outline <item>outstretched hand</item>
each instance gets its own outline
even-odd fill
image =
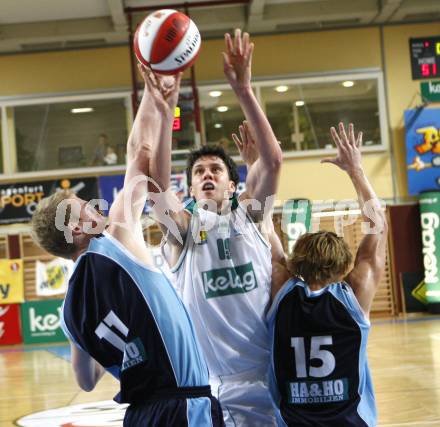
[[[250,42],[249,34],[245,32],[242,37],[241,29],[236,29],[234,35],[234,40],[227,32],[225,35],[225,40],[226,52],[223,52],[224,73],[234,91],[251,88],[251,67],[254,44]]]
[[[236,145],[238,149],[242,159],[246,164],[249,168],[257,160],[259,156],[258,152],[256,148],[255,142],[251,134],[251,130],[247,121],[243,121],[243,124],[239,126],[239,131],[241,139],[234,133],[232,134],[232,138]]]
[[[332,138],[336,145],[338,152],[336,157],[332,158],[326,158],[321,160],[321,163],[330,163],[334,164],[343,170],[350,174],[351,173],[362,169],[360,148],[362,141],[363,133],[361,132],[355,137],[353,124],[349,123],[348,136],[346,133],[343,123],[339,123],[338,132],[333,126],[330,130]]]
[[[175,75],[167,76],[154,73],[153,71],[142,64],[138,63],[138,69],[142,76],[145,83],[145,89],[150,95],[156,106],[162,113],[174,115],[174,110],[177,104],[179,93],[182,74],[181,72]]]

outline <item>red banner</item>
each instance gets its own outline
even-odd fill
[[[18,344],[22,343],[22,339],[20,323],[20,309],[19,304],[12,304],[8,305],[0,305],[0,345],[9,345]]]

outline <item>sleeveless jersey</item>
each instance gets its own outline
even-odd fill
[[[160,271],[146,265],[132,256],[123,245],[106,232],[102,237],[92,239],[88,249],[76,262],[62,309],[62,327],[67,337],[97,361],[120,381],[120,391],[115,398],[117,402],[135,404],[158,398],[162,394],[183,387],[199,387],[208,385],[208,370],[200,350],[196,335],[187,312],[172,286]]]
[[[265,317],[270,298],[271,280],[271,257],[270,246],[264,239],[253,222],[247,216],[243,208],[239,206],[227,215],[221,215],[202,209],[196,210],[189,208],[192,215],[183,250],[173,270],[176,276],[176,287],[193,320],[200,344],[206,357],[210,373],[212,376],[231,375],[268,364],[270,355],[268,330]]]
[[[280,426],[311,427],[372,427],[376,425],[376,412],[373,388],[367,360],[366,348],[370,322],[365,316],[350,286],[343,282],[331,284],[318,291],[312,291],[299,279],[290,279],[278,293],[268,314],[269,325],[272,338],[272,362],[269,374],[271,393],[279,411],[277,415]]]

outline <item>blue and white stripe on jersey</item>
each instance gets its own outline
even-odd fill
[[[369,330],[371,325],[369,320],[365,315],[359,303],[350,286],[343,282],[330,284],[324,288],[317,291],[311,291],[307,285],[300,280],[294,278],[286,282],[276,296],[271,307],[266,316],[271,337],[272,355],[274,351],[275,339],[274,332],[277,319],[277,313],[282,302],[296,288],[301,288],[307,298],[313,299],[330,293],[335,299],[339,301],[353,320],[357,325],[359,329],[361,337],[358,366],[359,378],[359,382],[357,391],[360,397],[359,403],[357,407],[357,412],[360,418],[370,427],[375,426],[377,418],[372,381],[367,361],[367,343]],[[279,426],[288,426],[282,417],[279,409],[281,398],[277,383],[275,361],[273,356],[272,356],[269,371],[269,384],[271,392],[276,408],[277,421]],[[310,333],[309,329],[306,333]],[[300,325],[297,326],[301,329]]]
[[[145,265],[135,259],[120,242],[106,232],[104,238],[93,240],[88,251],[106,256],[110,258],[121,266],[132,278],[141,292],[156,322],[157,327],[160,332],[172,366],[178,387],[189,387],[201,384],[208,384],[209,379],[207,366],[200,353],[196,336],[188,314],[172,285],[161,271]],[[179,336],[182,340],[175,340]],[[188,331],[182,330],[188,327]],[[181,342],[186,339],[186,343]]]
[[[83,256],[90,254],[96,254],[110,259],[129,275],[141,293],[153,317],[161,337],[174,373],[177,387],[190,387],[209,384],[209,379],[207,366],[199,349],[198,342],[189,315],[174,289],[165,276],[160,270],[147,266],[132,256],[124,246],[106,232],[103,237],[92,239],[87,251]],[[62,324],[65,335],[81,348],[66,325],[65,320],[62,315]],[[120,373],[118,367],[105,367],[118,378]],[[76,267],[82,259],[78,259]]]

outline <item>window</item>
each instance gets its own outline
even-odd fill
[[[5,130],[5,124],[3,123],[4,117],[3,117],[5,114],[3,110],[5,110],[4,108],[0,108],[0,140],[1,144],[0,155],[0,174],[4,173],[3,164],[4,155],[3,151],[5,150],[5,143],[4,139],[3,134]]]
[[[23,106],[15,106],[14,111],[16,152],[17,158],[17,172],[37,171],[94,166],[116,165],[125,163],[125,151],[127,136],[127,118],[126,103],[124,98],[118,99],[84,100]]]
[[[0,153],[0,173],[40,172],[54,170],[115,166],[114,170],[123,171],[126,160],[126,143],[132,120],[130,96],[127,92],[85,94],[29,99],[1,99],[2,119],[2,141],[4,148]],[[340,122],[353,122],[358,130],[364,130],[364,151],[384,149],[387,129],[382,75],[380,70],[341,75],[324,75],[300,78],[288,78],[253,81],[253,87],[255,94],[267,116],[286,156],[322,155],[322,151],[334,152],[335,148],[329,136],[329,128]],[[191,87],[182,87],[175,115],[175,125],[172,142],[174,167],[185,165],[188,151],[199,146],[201,142],[221,144],[231,155],[239,155],[231,134],[237,133],[244,116],[235,94],[227,84],[208,84],[199,86],[201,134],[196,133],[196,116],[194,99]]]
[[[297,84],[290,82],[273,84],[261,88],[261,96],[268,117],[277,137],[281,142],[284,151],[301,151],[334,148],[329,133],[330,127],[336,125],[341,121],[345,123],[351,122],[355,124],[356,128],[364,131],[364,146],[382,145],[381,139],[378,96],[377,79],[367,79],[356,81],[350,80]]]
[[[371,72],[345,75],[309,77],[298,79],[284,79],[254,82],[254,90],[271,124],[277,139],[281,142],[282,150],[292,156],[302,153],[309,155],[318,150],[335,150],[334,145],[329,135],[329,129],[341,121],[345,123],[353,122],[357,130],[362,130],[364,134],[363,143],[364,149],[384,149],[386,137],[386,119],[383,83],[381,72]],[[231,154],[238,154],[231,137],[232,132],[236,132],[244,117],[232,91],[223,85],[200,87],[200,103],[207,143],[220,142]]]
[[[221,88],[201,87],[199,91],[200,95],[200,104],[201,114],[204,126],[206,142],[209,144],[214,143],[220,144],[229,154],[239,154],[231,136],[233,132],[239,135],[238,127],[244,119],[243,113],[236,97],[232,90],[222,87]]]

